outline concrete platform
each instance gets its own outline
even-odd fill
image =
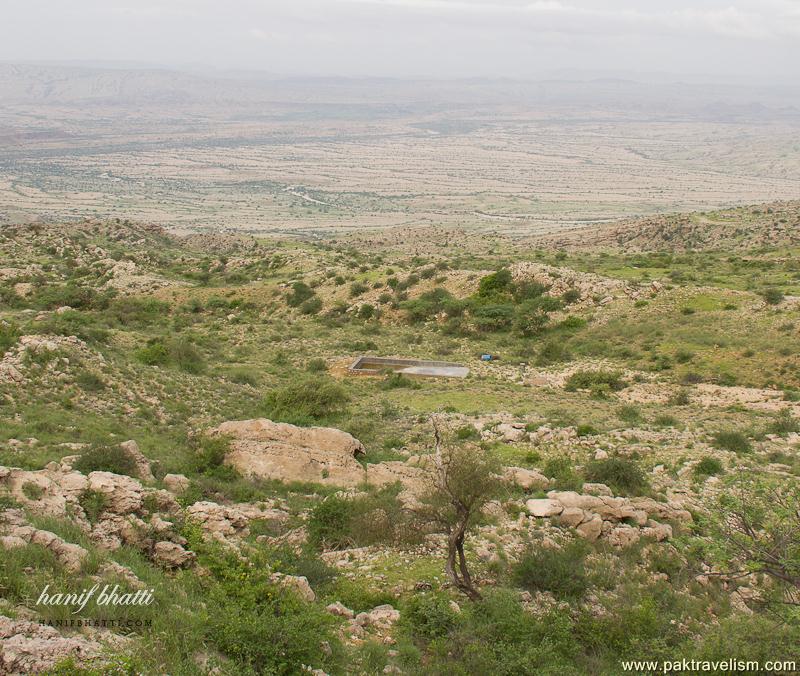
[[[433,377],[446,377],[465,378],[469,373],[469,369],[458,364],[447,362],[394,358],[373,357],[364,355],[357,358],[349,368],[349,372],[356,375],[379,375],[383,372],[388,370],[410,376]]]

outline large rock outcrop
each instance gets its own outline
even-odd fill
[[[255,419],[242,421],[227,421],[210,430],[208,434],[229,437],[231,441],[230,450],[225,461],[244,475],[290,481],[309,481],[343,487],[354,487],[366,480],[366,472],[355,456],[365,454],[364,446],[351,435],[338,429],[319,427],[304,428],[285,423],[278,423],[265,419]]]
[[[38,673],[52,668],[59,662],[71,657],[79,665],[95,665],[102,651],[102,645],[80,636],[65,637],[54,628],[31,621],[13,619],[0,615],[0,674],[17,674]]]

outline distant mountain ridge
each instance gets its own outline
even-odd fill
[[[452,104],[502,107],[506,105],[534,107],[539,110],[594,108],[631,115],[668,116],[689,115],[702,118],[763,119],[800,118],[800,89],[767,87],[753,88],[730,85],[703,85],[677,82],[656,84],[613,78],[581,79],[556,79],[532,81],[474,79],[464,80],[404,80],[385,78],[277,77],[266,73],[204,74],[168,69],[133,69],[0,63],[0,99],[5,105],[80,104],[88,102],[122,105],[163,104],[252,104],[260,102],[359,104]]]

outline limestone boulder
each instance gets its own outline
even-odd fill
[[[68,572],[73,573],[79,572],[88,556],[88,551],[79,545],[67,542],[59,536],[49,531],[38,529],[28,523],[24,511],[17,509],[8,509],[0,513],[0,546],[6,549],[11,549],[30,544],[35,544],[51,551],[56,558]]]
[[[584,483],[582,489],[582,493],[597,496],[612,496],[613,494],[611,490],[607,485],[600,483]]]
[[[337,601],[326,606],[326,611],[334,615],[348,619],[352,619],[355,615],[354,611],[348,608],[341,603]]]
[[[429,486],[428,480],[429,475],[428,471],[419,466],[413,465],[406,462],[394,461],[387,461],[367,465],[366,472],[366,481],[372,485],[381,486],[389,485],[399,481],[404,488],[399,497],[404,503],[413,503],[415,498],[425,492]]]
[[[526,490],[539,489],[544,489],[550,484],[550,480],[545,476],[536,470],[517,467],[507,467],[504,472],[504,476],[506,480]]]
[[[277,479],[287,481],[308,481],[344,487],[355,487],[365,480],[365,470],[355,457],[366,453],[363,445],[348,433],[334,428],[316,427],[304,428],[284,423],[278,423],[265,419],[255,419],[240,421],[229,421],[209,430],[209,435],[229,437],[230,449],[225,461],[246,476]]]
[[[640,532],[638,528],[634,528],[630,526],[615,526],[606,536],[607,541],[614,546],[622,548],[630,546],[636,543],[640,538]]]
[[[529,513],[533,516],[541,518],[556,516],[560,514],[564,511],[564,505],[559,501],[552,499],[531,499],[526,501],[526,507]]]
[[[589,495],[582,495],[572,491],[551,491],[547,494],[549,498],[558,501],[565,507],[576,507],[586,510],[595,511],[603,506],[604,502],[600,497]]]
[[[388,604],[384,604],[376,607],[369,611],[360,613],[355,618],[355,623],[363,627],[372,627],[385,630],[391,628],[391,626],[399,620],[401,613],[392,606]]]
[[[223,541],[232,536],[246,536],[247,532],[248,518],[235,508],[224,506],[208,501],[201,501],[189,506],[186,511],[188,516],[200,525],[206,535],[218,540]]]
[[[559,516],[559,523],[564,526],[574,528],[583,522],[586,518],[586,513],[582,509],[575,507],[568,507],[563,510]]]
[[[500,435],[501,440],[507,443],[514,443],[522,441],[526,438],[527,434],[524,423],[500,423],[495,429],[496,433]]]
[[[273,582],[291,590],[298,594],[302,599],[308,602],[314,602],[316,598],[315,593],[309,584],[307,578],[304,576],[285,575],[281,573],[274,573],[269,577]]]
[[[186,491],[189,487],[190,483],[189,479],[183,474],[166,474],[163,478],[163,483],[167,490],[174,494],[179,495]]]
[[[131,440],[120,443],[120,447],[133,461],[136,468],[136,476],[143,481],[154,481],[154,478],[149,461],[141,452],[136,441]]]
[[[176,543],[167,541],[156,542],[153,551],[152,558],[154,562],[166,568],[171,569],[181,568],[190,566],[195,561],[195,554]]]
[[[130,477],[102,471],[93,471],[88,476],[88,489],[102,493],[107,497],[106,510],[116,514],[127,514],[137,512],[142,505],[144,490],[140,482]]]
[[[596,541],[602,533],[603,521],[598,514],[594,514],[591,519],[577,526],[576,529],[579,535],[592,542]]]
[[[672,538],[673,532],[672,527],[668,524],[662,524],[651,520],[647,522],[647,527],[642,529],[642,534],[647,537],[651,537],[660,542]]]
[[[94,664],[101,652],[102,645],[80,636],[65,637],[60,634],[57,629],[34,622],[18,619],[13,619],[0,615],[0,674],[29,674],[40,673],[50,670],[58,663],[72,658],[78,666]]]

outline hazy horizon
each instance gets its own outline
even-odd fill
[[[675,1],[667,8],[654,1],[605,0],[601,2],[548,0],[483,2],[479,0],[309,0],[262,2],[235,0],[222,8],[208,0],[120,1],[77,0],[66,5],[49,0],[11,1],[5,12],[7,19],[0,27],[0,61],[230,72],[240,71],[288,77],[312,76],[450,79],[479,78],[542,79],[561,73],[585,73],[587,77],[625,77],[650,81],[659,79],[752,84],[800,83],[796,65],[800,60],[800,6],[791,0]]]

